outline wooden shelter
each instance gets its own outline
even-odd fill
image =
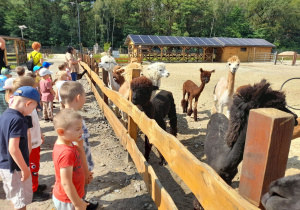
[[[10,63],[15,63],[18,65],[25,63],[26,63],[27,59],[25,41],[27,44],[28,40],[17,37],[13,37],[0,35],[6,42],[13,41],[13,52],[7,52],[7,50],[9,45],[10,44],[6,43],[5,54],[5,61],[7,66]]]
[[[128,35],[123,45],[128,46],[128,53],[129,57],[141,58],[146,59],[149,61],[166,61],[170,62],[181,61],[185,62],[189,61],[200,62],[225,62],[233,55],[238,55],[242,62],[255,61],[256,56],[262,53],[269,54],[265,61],[270,60],[271,49],[276,46],[263,39],[237,38],[229,38],[217,37],[211,38],[189,37],[167,36],[143,35]]]

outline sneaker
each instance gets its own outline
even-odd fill
[[[99,203],[97,202],[93,203],[95,202],[89,202],[85,200],[83,200],[87,203],[89,203],[89,204],[86,209],[87,210],[97,210],[99,205]]]
[[[47,189],[47,185],[43,184],[39,185],[38,186],[37,191],[40,191],[41,192]]]
[[[39,201],[37,202],[48,200],[50,198],[50,194],[49,193],[45,193],[41,191],[37,191],[33,193],[33,197],[32,202],[34,202]]]

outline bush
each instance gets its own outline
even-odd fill
[[[111,45],[111,43],[104,43],[104,52],[107,52],[109,49]]]

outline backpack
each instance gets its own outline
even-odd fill
[[[32,57],[32,53],[31,52],[30,57],[31,57],[27,63],[26,61],[26,65],[28,69],[28,70],[33,71],[34,65],[35,67],[33,59],[38,53],[36,53],[34,57]]]

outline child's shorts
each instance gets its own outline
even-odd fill
[[[31,203],[32,203],[33,194],[32,187],[32,181],[31,174],[25,181],[21,181],[21,171],[15,171],[11,174],[9,169],[0,169],[0,175],[2,179],[3,184],[3,188],[6,194],[6,199],[10,200],[13,204],[15,209],[19,209],[24,207]]]
[[[54,195],[52,195],[53,202],[56,209],[59,210],[75,210],[75,208],[73,204],[71,203],[66,203],[61,201],[57,199],[56,199]]]

